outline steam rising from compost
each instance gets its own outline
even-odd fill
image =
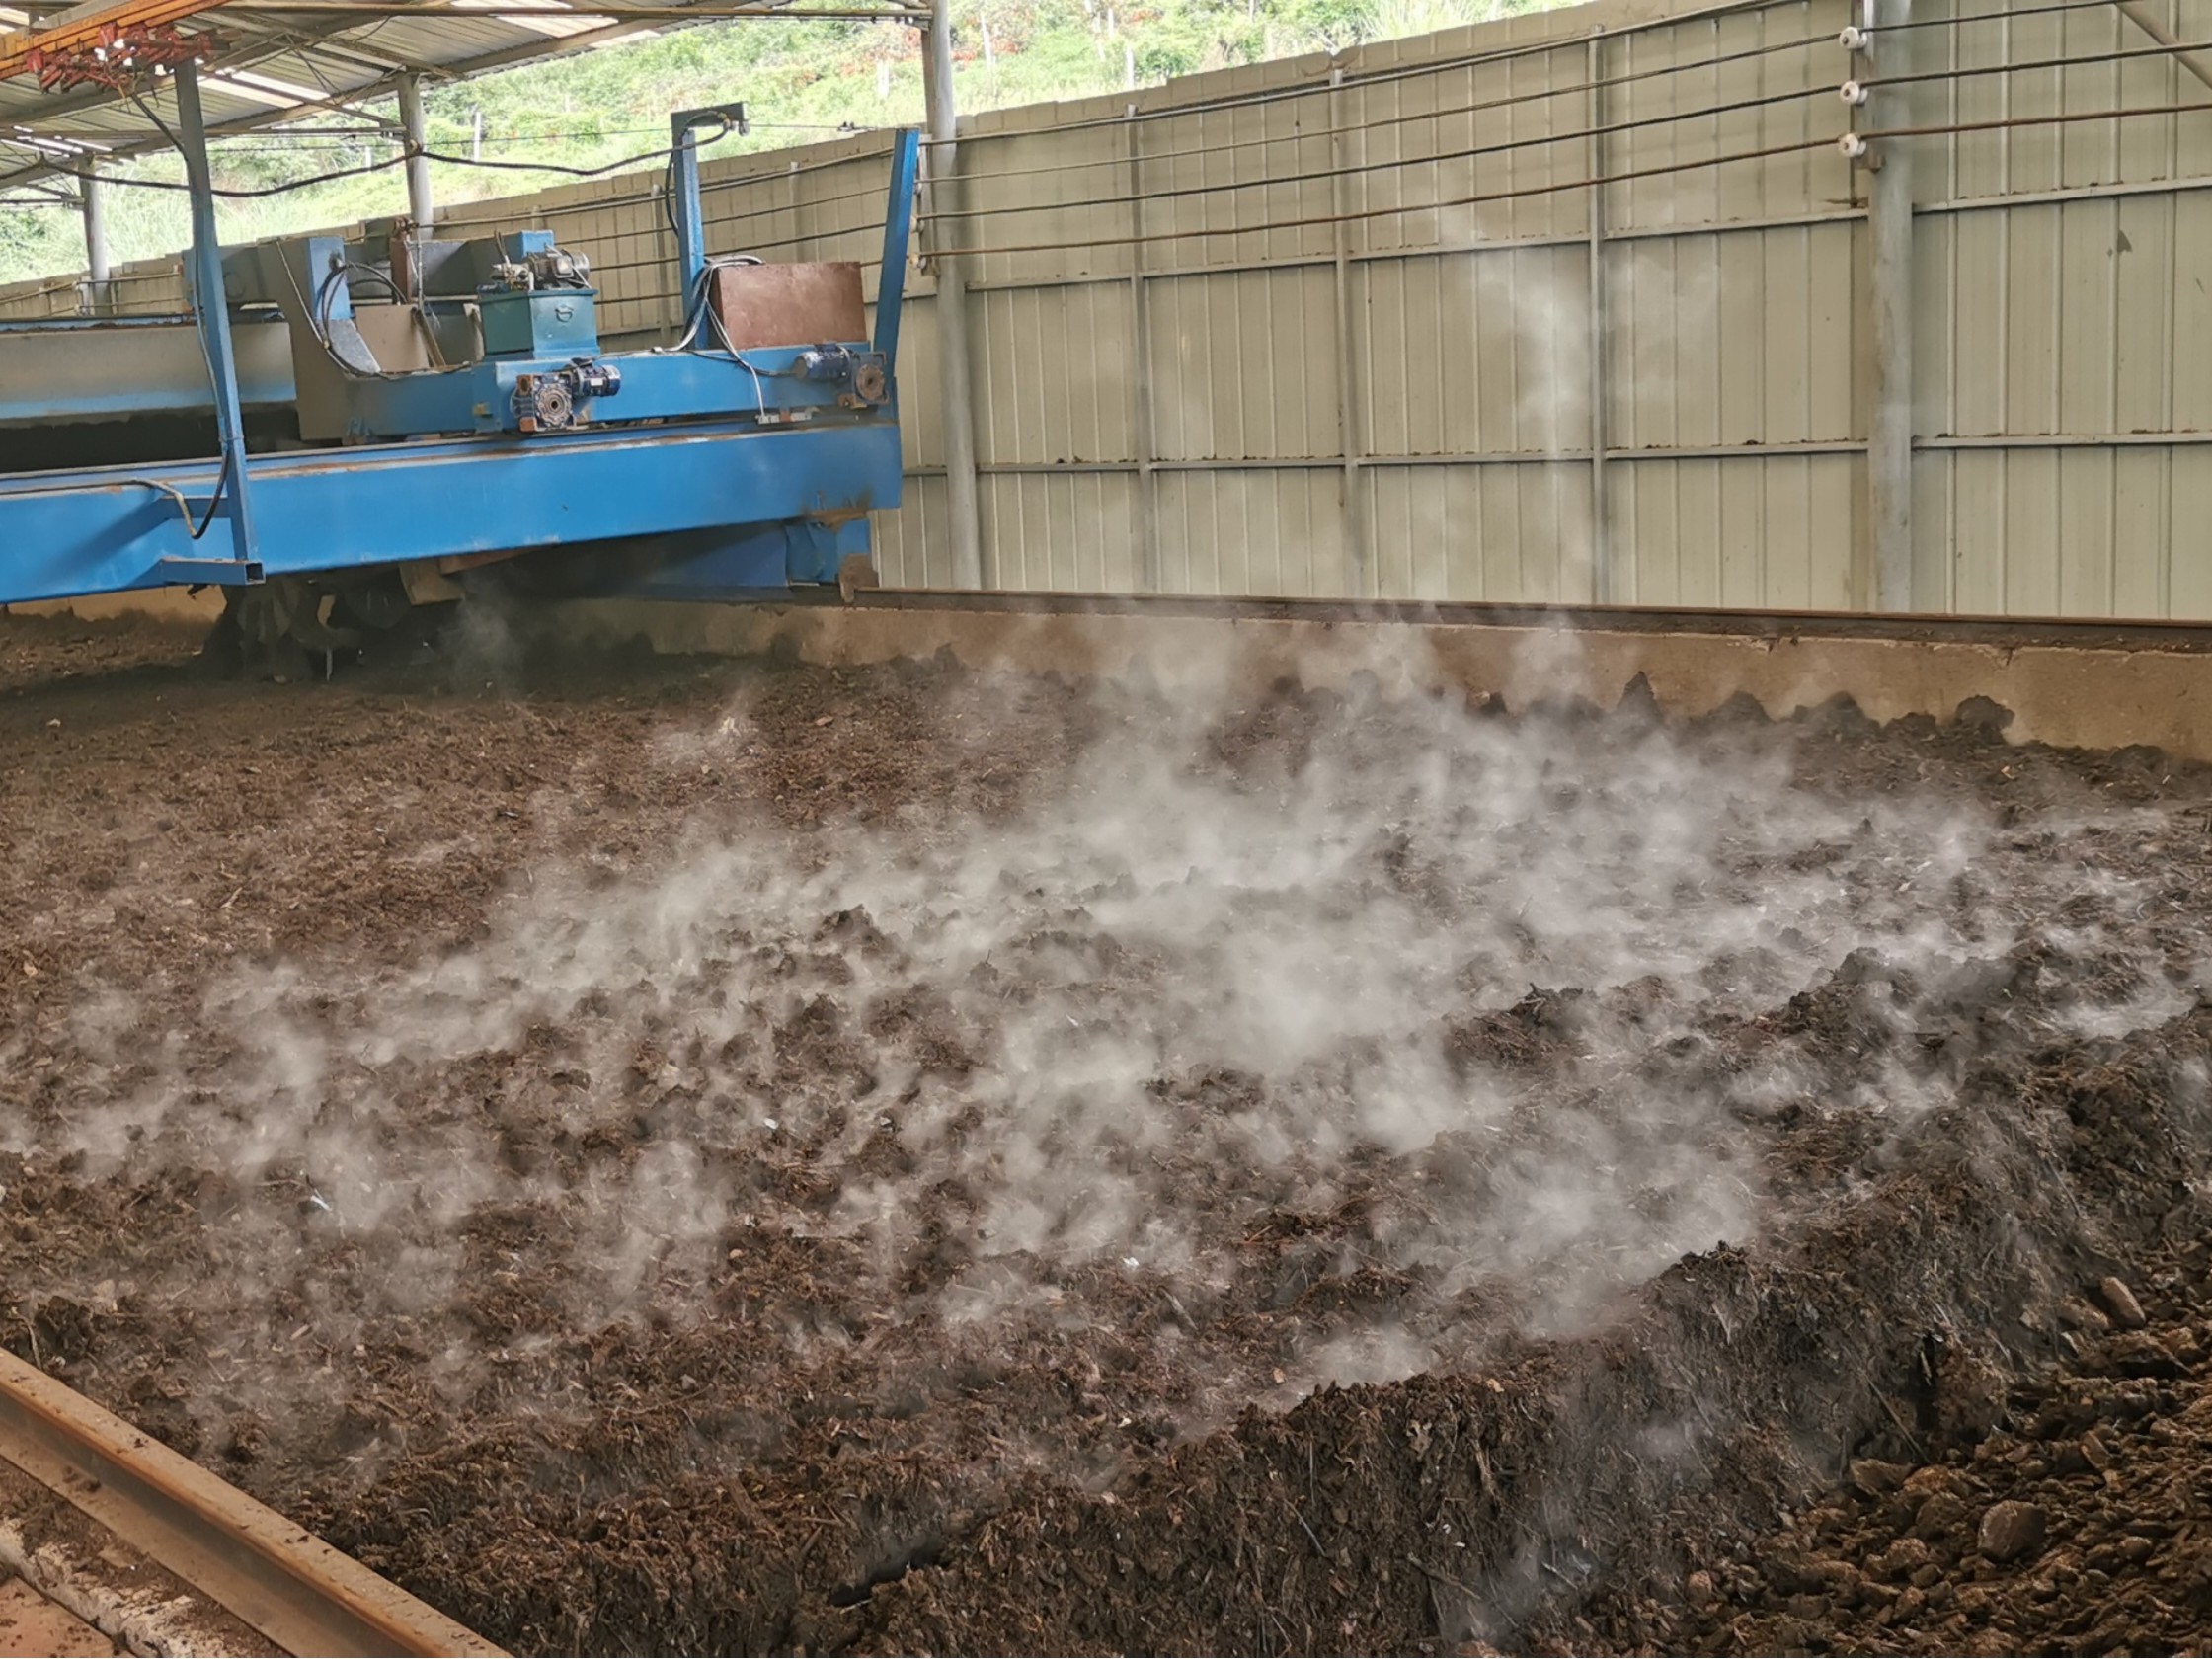
[[[211,1429],[247,1403],[280,1433],[360,1387],[349,1362],[400,1340],[449,1400],[485,1421],[553,1422],[580,1409],[580,1363],[552,1351],[551,1331],[721,1321],[721,1364],[895,1395],[981,1386],[1019,1365],[1069,1370],[1086,1419],[1113,1420],[1116,1366],[1175,1366],[1187,1381],[1157,1439],[1206,1428],[1246,1402],[1481,1361],[1497,1342],[1575,1328],[1683,1253],[1757,1234],[1777,1208],[1831,1196],[1763,1163],[1765,1127],[1784,1113],[1871,1112],[1899,1125],[1947,1094],[1959,1033],[1923,1029],[1922,991],[2007,963],[2024,918],[2068,911],[2073,949],[2100,951],[2098,916],[2130,898],[1979,817],[1914,794],[1847,804],[1793,788],[1786,740],[1687,741],[1653,723],[1491,718],[1457,702],[1353,700],[1196,710],[1146,700],[1009,819],[919,814],[800,833],[752,818],[707,827],[648,868],[536,870],[462,952],[394,970],[328,960],[233,973],[208,990],[200,1034],[137,1033],[123,1007],[88,1002],[77,1038],[112,1069],[86,1109],[22,1151],[82,1154],[85,1178],[225,1171],[205,1259],[175,1267],[231,1348],[317,1358],[262,1384],[228,1378]],[[1726,1032],[1813,992],[1843,999],[1858,1037],[1847,1059],[1732,1066]],[[2163,965],[2111,956],[2106,993],[2069,1014],[2085,1031],[2151,1023],[2185,995]],[[743,706],[712,730],[664,744],[671,767],[743,750],[753,735]],[[789,1277],[782,1294],[731,1306],[730,1264],[764,1260]],[[916,1356],[950,1340],[975,1356],[975,1377],[920,1376]],[[742,1456],[746,1433],[728,1425],[699,1458]],[[1088,1430],[1024,1454],[1064,1459]]]

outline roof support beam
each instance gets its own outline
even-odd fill
[[[767,4],[759,0],[744,0],[734,4],[719,0],[703,0],[698,4],[652,3],[648,0],[583,0],[569,9],[582,18],[604,18],[616,21],[690,22],[765,19],[918,20],[928,15],[921,8],[902,3],[875,5]],[[421,0],[399,9],[388,0],[216,0],[224,11],[245,14],[315,16],[333,14],[351,14],[388,18],[395,14],[407,20],[442,18],[493,19],[524,23],[552,15],[546,5],[455,4],[450,0]]]
[[[118,3],[81,5],[0,39],[0,80],[24,73],[30,66],[30,54],[36,50],[62,50],[103,44],[103,31],[172,25],[216,8],[220,0],[121,0]]]

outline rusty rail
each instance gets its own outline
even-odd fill
[[[282,1648],[299,1655],[498,1655],[502,1651],[325,1542],[20,1359],[0,1350],[0,1456]]]

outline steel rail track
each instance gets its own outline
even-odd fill
[[[0,1456],[287,1652],[298,1655],[498,1655],[503,1651],[201,1467],[13,1355],[0,1350]]]
[[[1419,626],[1579,630],[1623,633],[1702,634],[1771,639],[1842,638],[1979,645],[2003,649],[2042,644],[2080,649],[2212,652],[2212,623],[2156,619],[2024,617],[1924,613],[1324,598],[876,588],[856,590],[851,607],[880,610],[979,612],[1028,616],[1152,616],[1248,621],[1394,623]],[[841,603],[834,590],[818,595],[797,590],[775,602],[790,609]]]

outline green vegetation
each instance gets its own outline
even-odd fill
[[[911,27],[888,22],[788,21],[706,26],[634,40],[433,90],[428,98],[432,148],[458,156],[598,167],[663,145],[669,110],[743,99],[754,131],[722,141],[710,154],[786,147],[845,130],[918,122],[922,112],[919,36]],[[955,0],[958,97],[964,110],[1078,98],[1200,71],[1422,33],[1556,4],[1560,0]],[[327,115],[299,123],[310,132],[267,131],[216,145],[217,183],[228,188],[263,188],[396,159],[391,138],[330,136],[339,121]],[[219,224],[225,241],[245,241],[403,211],[403,173],[394,166],[270,198],[222,204]],[[82,269],[82,236],[73,206],[0,207],[0,282]],[[111,192],[111,238],[118,263],[174,251],[189,239],[181,193],[118,189]],[[434,190],[445,202],[525,194],[562,181],[559,175],[436,164]],[[172,154],[130,164],[136,176],[177,180],[182,174]],[[389,104],[375,113],[397,126]]]

